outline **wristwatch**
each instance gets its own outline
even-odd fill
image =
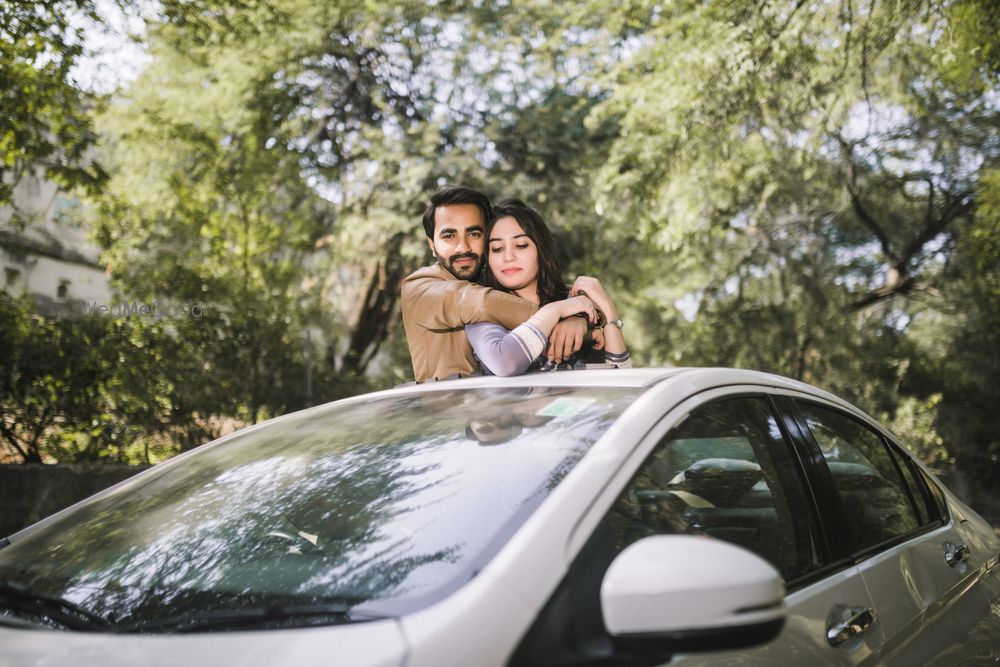
[[[620,316],[612,320],[608,320],[605,324],[613,325],[617,326],[620,330],[623,329],[624,325],[623,321]]]

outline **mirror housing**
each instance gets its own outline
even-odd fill
[[[713,538],[684,535],[661,535],[644,538],[631,545],[616,557],[604,575],[600,593],[604,623],[609,633],[624,650],[634,653],[662,655],[666,651],[721,650],[752,646],[769,641],[779,634],[785,622],[784,587],[780,574],[765,560],[745,549]]]

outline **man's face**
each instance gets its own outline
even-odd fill
[[[475,204],[440,205],[435,212],[434,239],[428,239],[432,252],[442,266],[459,279],[474,280],[478,277],[484,252],[484,231],[485,222],[479,208]]]

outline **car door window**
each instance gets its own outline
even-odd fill
[[[905,455],[890,444],[889,451],[896,463],[913,500],[918,520],[921,525],[928,525],[938,518],[936,507],[930,492],[922,488],[915,474],[915,468]]]
[[[714,403],[691,415],[683,424],[669,433],[656,447],[627,486],[612,511],[611,519],[617,551],[648,535],[681,532],[703,534],[728,541],[758,553],[774,565],[787,580],[795,579],[823,565],[816,539],[818,532],[801,480],[791,456],[790,449],[766,397],[740,397]]]
[[[915,530],[922,524],[915,503],[897,465],[892,459],[884,441],[880,435],[855,419],[835,410],[809,402],[797,401],[798,406],[813,437],[825,458],[850,526],[856,551],[860,551]]]

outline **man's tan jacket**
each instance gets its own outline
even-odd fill
[[[402,284],[402,316],[416,381],[421,382],[430,379],[445,379],[452,376],[467,376],[478,372],[478,365],[464,332],[465,325],[482,321],[495,322],[510,330],[521,324],[536,312],[537,306],[519,297],[456,278],[445,268],[437,264],[422,268],[405,278]]]

